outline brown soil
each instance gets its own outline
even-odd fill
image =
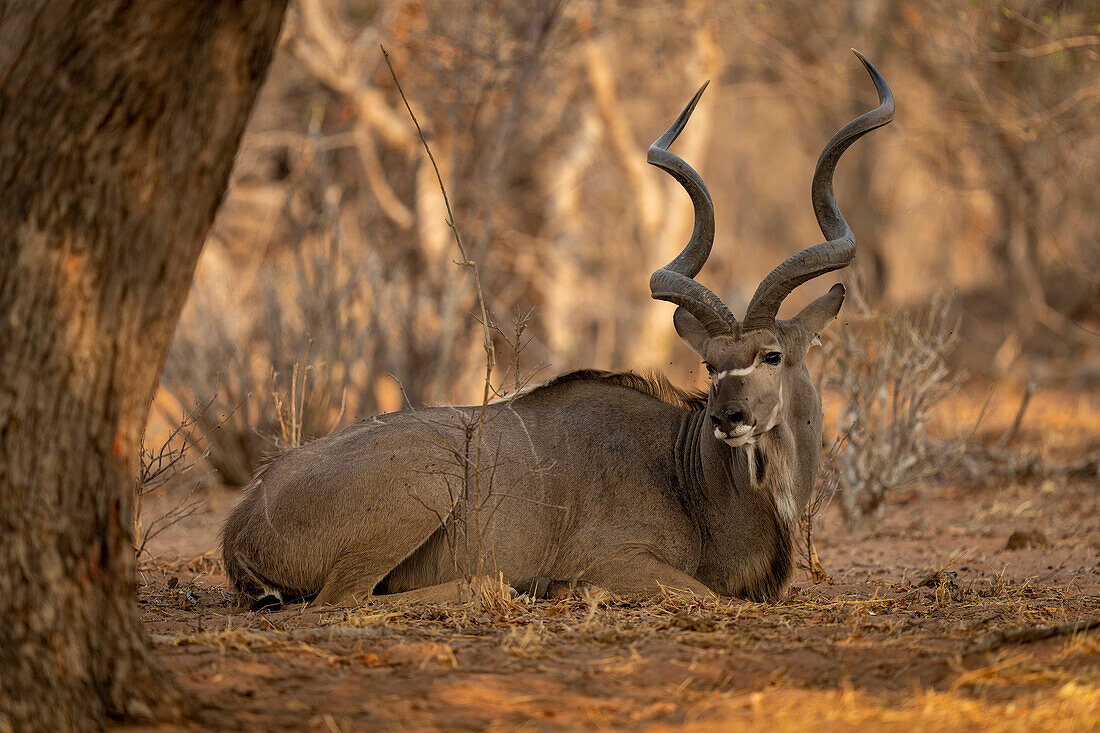
[[[156,537],[142,574],[141,603],[158,655],[194,701],[193,727],[212,730],[549,729],[724,729],[749,725],[766,729],[1000,730],[1088,730],[1100,726],[1100,631],[1072,629],[1100,618],[1100,521],[1096,479],[1029,478],[1011,481],[990,476],[970,483],[957,479],[914,486],[894,498],[875,527],[854,532],[830,512],[817,532],[821,560],[836,582],[813,586],[801,571],[786,599],[766,605],[735,600],[705,603],[674,596],[649,602],[601,598],[532,602],[495,592],[464,606],[395,606],[380,602],[353,611],[293,607],[273,613],[236,613],[214,558],[217,526],[235,497],[226,490],[206,490],[202,512]],[[1019,438],[1046,456],[1080,456],[1097,448],[1096,415],[1068,418],[1054,399],[1055,427],[1040,438]],[[1015,550],[1004,549],[1012,533],[1042,533],[1046,541]],[[1051,627],[1054,635],[1040,640],[1034,630]],[[148,502],[147,517],[164,510]],[[1000,434],[994,419],[988,442]]]

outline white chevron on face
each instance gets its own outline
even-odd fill
[[[747,367],[739,369],[731,369],[715,373],[712,377],[712,381],[717,381],[732,376],[745,376],[752,373],[757,368],[758,364],[755,363]]]

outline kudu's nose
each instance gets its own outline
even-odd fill
[[[742,408],[732,408],[719,413],[711,413],[710,418],[715,429],[720,430],[728,436],[733,436],[738,433],[744,433],[746,427],[750,428],[755,426],[755,422],[748,416]]]

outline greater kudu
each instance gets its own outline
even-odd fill
[[[431,589],[453,588],[462,568],[476,567],[472,552],[481,552],[485,568],[513,583],[535,577],[577,578],[615,592],[656,592],[662,587],[762,599],[779,594],[791,576],[794,529],[817,477],[822,419],[820,401],[804,363],[806,352],[840,309],[845,291],[839,283],[788,321],[776,318],[781,301],[798,285],[852,262],[856,241],[835,202],[832,181],[838,158],[856,139],[893,119],[894,103],[889,87],[874,67],[857,53],[875,84],[881,105],[845,125],[824,146],[812,182],[812,204],[826,241],[787,258],[761,282],[740,323],[718,297],[693,279],[707,261],[715,231],[710,193],[695,170],[668,149],[686,125],[706,85],[649,150],[648,161],[673,175],[689,193],[695,210],[695,229],[684,251],[650,278],[652,297],[677,304],[673,322],[678,333],[703,359],[711,379],[709,393],[686,394],[662,378],[594,371],[571,372],[487,406],[482,443],[486,450],[487,494],[477,508],[455,491],[455,482],[469,481],[470,463],[454,459],[481,407],[442,407],[408,410],[365,420],[283,454],[261,470],[223,528],[224,566],[243,603],[269,604],[292,598],[332,604],[355,604],[373,595],[412,592],[413,597],[436,598]],[[456,540],[478,536],[478,546]]]

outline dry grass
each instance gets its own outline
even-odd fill
[[[710,730],[717,726],[751,725],[755,728],[778,731],[805,731],[807,726],[824,731],[862,729],[959,731],[980,729],[986,731],[1078,731],[1093,729],[1100,718],[1100,687],[1067,683],[1054,693],[1008,704],[998,704],[954,694],[931,691],[915,694],[894,704],[885,705],[867,695],[850,690],[821,692],[780,690],[754,693],[707,706],[709,718],[705,724],[685,726],[677,730]]]
[[[1080,730],[1095,726],[1100,718],[1095,632],[976,654],[964,652],[972,641],[1004,629],[1100,614],[1098,599],[1064,588],[1011,584],[967,587],[953,597],[938,589],[871,584],[858,588],[806,588],[772,604],[667,595],[659,599],[605,599],[595,604],[578,598],[538,603],[506,593],[480,597],[463,604],[394,605],[381,600],[352,611],[289,609],[273,614],[245,614],[217,620],[223,594],[218,588],[203,591],[216,622],[209,630],[153,634],[162,656],[206,649],[234,672],[236,689],[250,689],[252,673],[282,679],[281,667],[296,680],[304,672],[327,702],[288,712],[300,721],[314,711],[356,719],[364,715],[331,684],[331,672],[363,679],[361,690],[370,699],[388,689],[378,672],[400,675],[405,695],[422,701],[403,721],[433,727],[472,713],[464,705],[477,702],[481,724],[513,725],[551,710],[559,725],[589,727],[583,717],[597,710],[610,726],[658,725],[678,730],[749,724],[770,729],[846,729],[854,725],[891,730],[906,724],[926,729]],[[605,682],[599,693],[586,682],[571,690],[571,672],[579,667]],[[173,604],[167,590],[146,593],[147,606]],[[387,718],[375,705],[366,720]],[[287,714],[272,710],[265,720]]]
[[[535,602],[494,581],[485,581],[466,603],[412,605],[381,599],[351,610],[292,606],[274,613],[238,613],[215,563],[205,556],[144,564],[141,603],[158,655],[197,702],[198,723],[208,728],[327,729],[326,714],[343,730],[406,728],[514,729],[525,726],[566,730],[594,728],[712,729],[717,727],[870,728],[1049,730],[1087,729],[1097,723],[1096,691],[1100,685],[1096,629],[1073,632],[1100,617],[1100,568],[1095,567],[1095,491],[1080,479],[1053,493],[1033,486],[957,487],[943,483],[917,493],[883,519],[874,536],[852,534],[835,515],[826,515],[818,528],[822,559],[836,579],[833,585],[807,585],[801,578],[785,597],[769,603],[699,598],[671,591],[656,599],[596,595]],[[1051,546],[1003,550],[1010,529],[1043,528]],[[1033,514],[1001,516],[1000,504],[1032,506]],[[1013,417],[1007,408],[990,430],[993,440]],[[1047,396],[1039,393],[1035,409],[1045,412]],[[202,525],[212,538],[217,522]]]
[[[488,591],[470,602],[445,604],[389,602],[383,596],[360,608],[344,610],[296,608],[275,613],[234,615],[218,630],[156,638],[163,643],[242,648],[305,630],[321,638],[327,630],[372,629],[385,636],[410,632],[439,639],[469,631],[491,631],[507,648],[526,638],[525,644],[578,639],[603,644],[662,639],[670,630],[715,647],[757,648],[761,642],[780,641],[776,636],[782,629],[844,630],[844,639],[857,640],[861,624],[878,618],[898,616],[888,624],[870,624],[866,630],[889,631],[890,640],[876,639],[874,643],[903,648],[924,636],[916,619],[927,617],[942,625],[937,638],[959,643],[958,654],[975,638],[970,624],[980,616],[984,633],[1074,621],[1100,611],[1100,601],[1068,588],[997,584],[995,580],[952,593],[940,585],[916,588],[882,585],[869,590],[821,587],[795,588],[785,599],[768,603],[710,598],[672,592],[659,599],[604,597],[595,603],[579,598],[548,602],[519,597],[510,588],[500,593]],[[1083,631],[1080,636],[1070,634],[1061,654],[1091,653],[1096,640]],[[202,590],[209,603],[228,602],[229,594],[218,589]],[[166,596],[154,600],[171,604],[172,589],[165,589]],[[534,627],[533,637],[522,630]]]

